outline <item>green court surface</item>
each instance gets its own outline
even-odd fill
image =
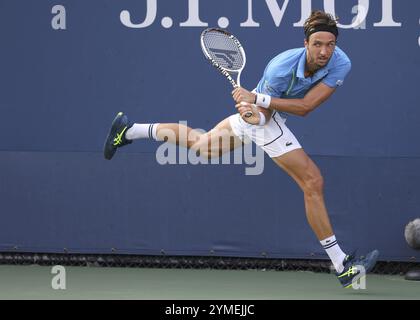
[[[134,299],[157,300],[272,300],[295,299],[333,300],[344,299],[420,299],[420,281],[407,281],[401,276],[375,275],[368,275],[366,279],[366,289],[342,289],[333,274],[305,272],[245,270],[220,270],[121,268],[73,267],[66,267],[66,290],[52,290],[52,281],[55,274],[51,274],[52,267],[0,265],[0,299]]]

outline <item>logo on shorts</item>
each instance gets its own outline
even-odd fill
[[[286,145],[287,147],[292,145],[294,143],[290,142],[287,142]]]
[[[341,86],[343,84],[343,80],[337,80],[336,84],[337,86]]]

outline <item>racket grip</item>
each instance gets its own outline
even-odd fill
[[[245,117],[248,118],[252,116],[254,114],[250,111],[246,113],[245,112]]]

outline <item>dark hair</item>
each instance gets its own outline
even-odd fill
[[[320,10],[317,10],[312,12],[308,19],[304,22],[304,29],[305,35],[307,40],[309,40],[310,35],[316,32],[321,31],[327,31],[333,33],[337,39],[338,35],[338,31],[337,24],[338,18],[333,17],[332,15],[324,12]]]

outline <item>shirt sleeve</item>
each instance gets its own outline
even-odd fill
[[[272,97],[275,97],[280,98],[285,90],[286,86],[286,81],[283,80],[285,79],[276,79],[276,81],[267,81],[269,80],[263,78],[259,83],[256,89],[256,92],[266,94]]]
[[[271,96],[280,98],[287,89],[288,82],[288,78],[279,76],[278,77],[276,68],[269,65],[266,69],[262,78],[258,84],[257,89],[256,87],[256,92],[266,94]]]
[[[347,62],[336,66],[329,71],[328,75],[324,78],[322,82],[328,86],[332,88],[336,88],[342,85],[343,85],[345,77],[346,77],[349,72],[351,68],[351,62]]]

